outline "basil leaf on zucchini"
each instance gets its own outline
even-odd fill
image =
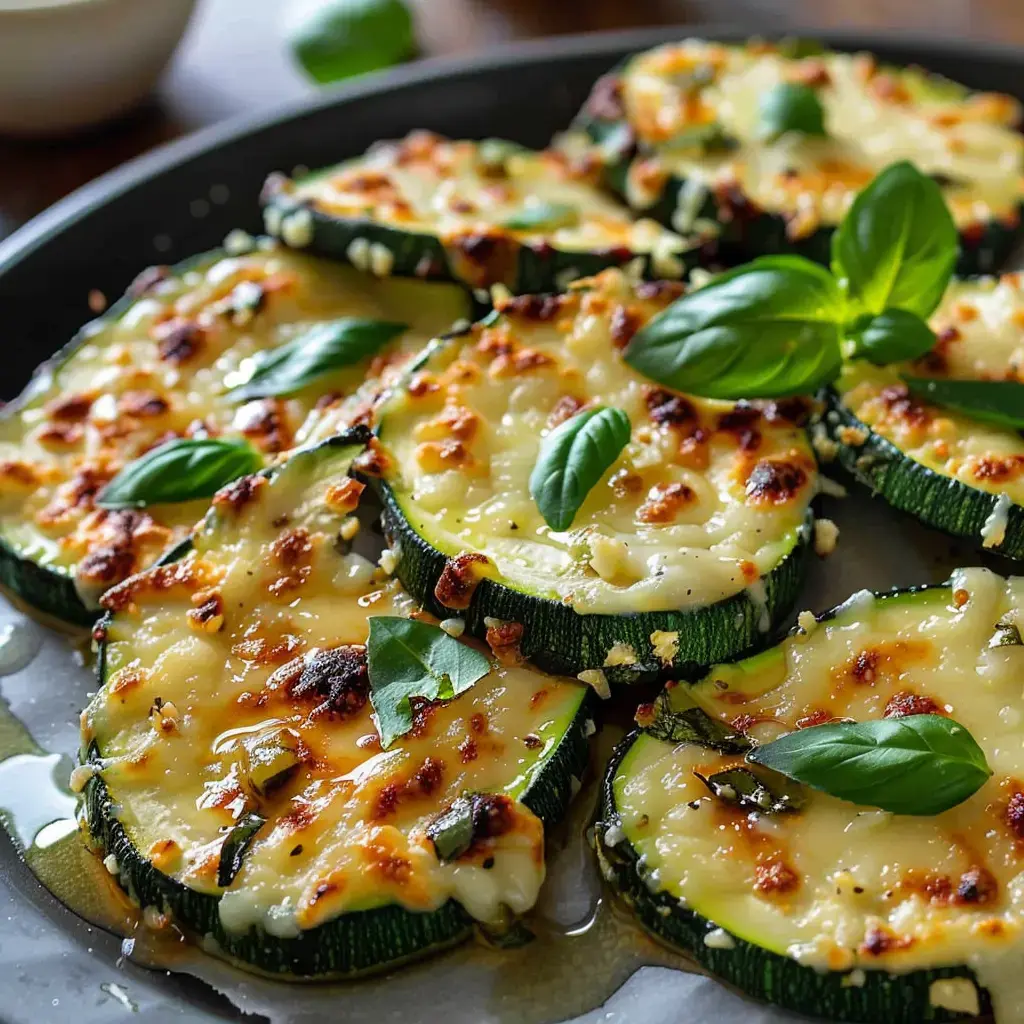
[[[626,362],[649,378],[672,389],[709,398],[773,398],[812,392],[835,379],[841,368],[839,324],[843,316],[843,300],[838,285],[827,270],[797,256],[765,257],[722,275],[704,287],[683,296],[636,334],[625,353]]]
[[[447,700],[459,695],[491,671],[490,662],[484,655],[455,639],[436,626],[396,616],[372,616],[369,620],[367,659],[371,702],[375,711],[382,748],[386,749],[413,726],[412,698],[420,698],[427,701]]]
[[[1024,430],[1024,383],[1012,381],[986,381],[935,379],[904,376],[903,379],[912,393],[929,401],[965,414],[978,420],[1017,430]]]
[[[265,817],[257,812],[246,812],[229,831],[221,848],[217,874],[217,885],[223,888],[230,885],[241,868],[246,852],[254,840],[256,835],[266,822]]]
[[[744,734],[709,714],[702,708],[681,696],[677,687],[670,698],[668,689],[659,693],[648,716],[638,714],[637,722],[645,733],[657,739],[673,743],[687,743],[712,749],[725,753],[744,753],[752,749],[753,744]]]
[[[809,136],[826,137],[824,108],[815,90],[809,86],[793,82],[784,82],[777,85],[761,96],[759,103],[759,113],[757,134],[760,138],[771,141],[788,132],[796,132]]]
[[[698,150],[705,153],[726,151],[736,148],[739,144],[737,139],[728,133],[719,121],[711,122],[687,127],[674,135],[664,143],[662,148],[666,151]]]
[[[196,438],[171,440],[153,449],[125,466],[97,495],[96,504],[104,508],[143,507],[154,504],[173,503],[211,497],[223,486],[239,477],[258,471],[264,464],[259,452],[244,441]]]
[[[580,219],[580,211],[571,204],[543,201],[537,201],[526,205],[502,222],[502,226],[510,230],[523,231],[551,231],[559,228],[576,226]]]
[[[530,493],[548,526],[557,531],[568,530],[587,495],[616,460],[630,439],[631,427],[628,416],[617,408],[597,407],[577,414],[550,432],[542,442],[537,461],[529,481]]]
[[[301,390],[322,376],[355,363],[375,354],[385,345],[407,329],[406,324],[363,318],[346,317],[314,325],[286,344],[260,353],[253,359],[255,369],[247,381],[230,391],[230,396],[239,402],[258,398],[291,395]]]
[[[928,816],[942,813],[971,797],[993,775],[983,752],[966,728],[949,719],[932,713],[899,718],[821,725],[797,730],[748,753],[747,759],[837,798],[903,815]]]
[[[858,195],[832,238],[832,267],[854,312],[880,313],[889,307],[904,310],[923,318],[933,313],[950,281],[958,254],[958,235],[938,184],[905,160],[887,167]]]
[[[893,307],[873,316],[867,315],[856,322],[845,333],[844,337],[851,345],[850,356],[863,358],[879,366],[897,362],[913,361],[923,356],[933,348],[936,341],[935,334],[924,320],[916,314]]]
[[[736,767],[708,775],[694,771],[696,776],[716,798],[744,810],[765,814],[775,814],[799,809],[802,802],[797,792],[784,789],[780,786],[772,786],[757,774],[745,767]]]

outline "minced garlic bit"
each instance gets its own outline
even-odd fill
[[[577,675],[577,679],[592,687],[595,692],[602,699],[609,699],[611,695],[610,687],[605,673],[600,669],[588,669],[581,672]]]
[[[314,232],[314,226],[312,214],[307,208],[302,207],[286,215],[281,222],[281,238],[289,246],[295,248],[304,248],[312,243]]]
[[[119,867],[117,859],[115,855],[111,853],[104,857],[102,862],[104,867],[111,875],[115,875],[119,874]]]
[[[156,906],[146,906],[143,910],[143,923],[149,928],[155,930],[160,930],[168,926],[170,919],[168,915],[162,912]]]
[[[357,535],[360,529],[360,522],[358,518],[354,516],[349,516],[343,522],[338,532],[343,540],[350,541]]]
[[[727,932],[721,928],[715,928],[704,936],[703,943],[709,948],[726,950],[735,948],[735,939]]]
[[[797,624],[804,635],[809,636],[817,629],[819,624],[814,614],[808,610],[801,611],[797,618]]]
[[[256,246],[256,241],[252,235],[241,229],[232,229],[225,238],[223,244],[223,248],[227,254],[233,256],[242,255],[251,252]]]
[[[821,461],[828,462],[834,461],[838,453],[839,447],[837,443],[829,437],[825,426],[821,423],[815,423],[811,430],[811,444]]]
[[[930,984],[929,991],[929,1001],[932,1006],[977,1017],[980,1013],[980,1003],[977,988],[971,979],[964,977],[938,979]]]
[[[366,271],[369,270],[370,260],[370,243],[368,239],[361,237],[357,237],[352,240],[346,250],[346,256],[351,264],[358,270]]]
[[[373,243],[369,250],[369,269],[376,277],[388,277],[391,273],[395,262],[394,253],[381,243]]]
[[[69,787],[73,793],[78,793],[82,792],[89,779],[98,774],[100,770],[98,765],[92,762],[89,762],[75,767],[70,774],[69,781]]]
[[[656,657],[666,666],[672,663],[679,649],[679,633],[675,631],[665,631],[655,630],[650,635],[650,640]]]
[[[636,664],[637,660],[635,652],[631,646],[622,642],[616,642],[608,652],[604,662],[604,667],[611,667],[626,666]]]
[[[619,822],[614,822],[608,825],[603,834],[603,841],[606,846],[610,847],[614,847],[625,841],[627,837]]]
[[[835,550],[839,534],[839,528],[832,520],[825,518],[815,519],[814,528],[814,549],[817,555],[824,558],[832,554]]]
[[[830,479],[824,475],[819,473],[817,479],[817,493],[823,494],[830,497],[843,498],[848,497],[848,491],[843,485]]]
[[[841,978],[841,987],[853,987],[857,988],[862,987],[866,984],[866,972],[862,969],[856,968]]]
[[[388,548],[381,553],[379,560],[379,564],[382,570],[388,575],[393,575],[398,562],[398,555],[395,550]]]
[[[454,617],[443,620],[439,623],[440,628],[449,635],[455,638],[461,637],[465,630],[465,622],[460,618]]]
[[[980,534],[983,547],[990,548],[1000,545],[1005,540],[1009,519],[1009,513],[1014,503],[1007,492],[1002,492],[997,499],[990,515],[986,518]]]

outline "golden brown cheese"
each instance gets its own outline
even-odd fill
[[[249,477],[226,488],[214,503],[218,519],[199,530],[194,551],[178,563],[153,568],[118,585],[103,600],[117,614],[106,630],[107,680],[83,715],[83,743],[99,745],[102,777],[134,844],[169,876],[201,892],[218,894],[217,873],[226,830],[245,813],[256,810],[267,819],[219,904],[224,927],[240,931],[257,924],[273,935],[291,936],[348,912],[393,902],[415,911],[434,910],[453,897],[479,920],[496,921],[507,907],[518,913],[531,907],[545,873],[541,822],[517,801],[580,708],[584,687],[517,667],[497,668],[454,701],[417,706],[413,731],[383,751],[371,713],[365,652],[369,615],[410,614],[411,602],[358,554],[341,554],[335,539],[345,514],[334,499],[349,481],[329,458],[317,469],[321,453],[294,456],[271,485]],[[496,793],[489,834],[453,863],[441,864],[424,830],[428,821],[465,791]],[[288,752],[282,774],[261,769],[283,745]]]
[[[996,278],[952,282],[930,323],[938,338],[935,348],[915,365],[878,368],[859,362],[847,365],[837,387],[845,405],[858,418],[914,460],[935,471],[986,492],[1004,496],[1006,504],[1024,505],[1024,438],[1019,431],[981,422],[967,415],[934,405],[910,393],[899,377],[903,373],[937,379],[970,380],[1007,380],[1024,382],[1024,283],[1016,273]],[[855,446],[860,439],[854,433],[842,440]]]
[[[498,303],[500,316],[439,347],[405,387],[381,408],[381,440],[393,459],[385,476],[407,517],[433,546],[452,557],[468,552],[487,556],[499,576],[528,592],[564,601],[581,613],[666,610],[715,602],[755,584],[792,549],[816,488],[815,464],[800,424],[808,409],[802,401],[749,404],[701,400],[665,390],[634,372],[621,357],[634,332],[681,292],[666,283],[633,285],[621,272],[612,269],[560,296],[525,296]],[[559,533],[546,526],[529,492],[529,479],[544,435],[574,414],[592,405],[619,407],[631,418],[632,440],[585,500],[570,529]]]
[[[851,804],[805,787],[806,807],[799,812],[770,816],[749,815],[711,797],[693,772],[712,773],[740,759],[705,749],[642,737],[619,769],[614,785],[624,834],[643,859],[653,887],[667,891],[727,932],[816,969],[905,971],[968,963],[994,995],[1000,1021],[1019,1020],[1024,1006],[1018,966],[1024,921],[1024,646],[989,646],[998,622],[1024,623],[1024,579],[1004,580],[981,568],[957,571],[949,588],[907,598],[876,600],[866,593],[853,597],[834,619],[814,625],[760,656],[716,669],[690,692],[704,709],[763,743],[792,730],[842,719],[862,720],[922,713],[948,715],[969,729],[985,753],[995,776],[967,801],[933,818],[900,816]]]
[[[376,144],[365,156],[292,184],[278,183],[291,199],[329,216],[367,221],[404,232],[438,237],[457,274],[478,288],[497,283],[514,284],[518,245],[527,244],[541,253],[552,250],[609,255],[624,263],[633,254],[652,254],[657,275],[680,278],[685,268],[679,257],[688,244],[650,219],[635,220],[629,211],[599,191],[600,167],[593,161],[577,161],[558,151],[531,152],[500,140],[454,141],[420,130],[400,141]],[[394,256],[384,243],[368,237],[354,239],[346,253],[354,265],[377,274],[389,274]],[[560,209],[559,217],[517,227],[505,223],[536,214],[549,204]],[[293,220],[271,205],[266,213],[268,230],[280,235]],[[416,273],[426,277],[437,273],[428,253]]]
[[[18,553],[58,572],[76,574],[83,594],[98,592],[147,564],[184,534],[205,508],[205,501],[160,506],[145,511],[96,509],[94,497],[123,465],[172,437],[242,436],[271,458],[301,441],[313,430],[303,422],[354,391],[372,367],[364,363],[325,377],[295,396],[238,403],[224,392],[247,377],[255,353],[287,342],[316,322],[347,316],[363,316],[408,323],[411,327],[375,360],[377,369],[408,356],[464,312],[464,300],[455,287],[378,281],[334,265],[271,247],[239,255],[203,258],[181,274],[157,267],[141,276],[132,289],[135,301],[119,315],[94,322],[73,355],[32,382],[30,399],[0,421],[0,534]]]
[[[689,40],[656,48],[632,59],[618,81],[611,81],[590,101],[594,114],[624,115],[648,157],[633,161],[627,187],[630,203],[643,210],[658,198],[669,174],[691,180],[739,219],[762,210],[785,217],[790,238],[799,239],[840,221],[857,193],[885,166],[905,158],[938,177],[956,223],[968,236],[992,219],[1015,225],[1024,191],[1024,139],[1014,130],[1020,118],[1020,104],[1010,96],[962,91],[953,83],[935,81],[917,69],[887,69],[868,54],[827,53],[793,60],[764,42],[737,46]],[[824,108],[828,138],[813,138],[790,132],[770,144],[758,138],[759,101],[771,89],[787,80],[813,87]],[[735,149],[706,153],[678,141],[689,129],[715,122],[740,144]],[[685,195],[676,220],[677,229],[686,230],[695,195]]]

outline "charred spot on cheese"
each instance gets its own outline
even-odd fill
[[[472,303],[455,285],[369,279],[351,269],[269,245],[238,256],[215,252],[141,276],[124,299],[87,327],[40,372],[21,398],[6,407],[0,420],[0,580],[30,603],[61,618],[86,624],[96,617],[96,599],[103,588],[154,562],[167,548],[184,539],[205,508],[205,502],[166,504],[148,509],[148,527],[114,530],[117,520],[94,506],[97,493],[121,468],[163,442],[178,437],[247,437],[269,456],[335,433],[380,395],[381,381],[364,379],[378,364],[369,358],[326,375],[294,395],[260,399],[240,407],[230,391],[250,374],[253,361],[266,351],[287,343],[318,323],[352,316],[407,323],[411,327],[375,356],[385,378],[436,334],[467,314]],[[328,409],[317,408],[325,390],[342,397]]]
[[[673,293],[641,288],[618,270],[608,270],[550,301],[523,297],[501,301],[489,318],[430,347],[413,375],[381,406],[378,435],[384,475],[370,479],[383,496],[385,532],[396,555],[396,573],[408,589],[442,620],[457,608],[471,634],[493,641],[490,619],[520,624],[519,654],[547,669],[574,674],[605,669],[607,653],[621,643],[635,651],[633,663],[610,666],[612,681],[630,681],[666,671],[688,672],[750,647],[784,611],[801,576],[816,468],[804,430],[789,418],[760,404],[704,400],[652,385],[625,362],[614,332],[624,308],[639,328],[672,302]],[[580,410],[598,406],[621,408],[630,418],[632,438],[603,479],[589,492],[568,531],[551,531],[530,495],[529,481],[543,436]],[[681,641],[665,665],[652,648],[651,635],[677,632]],[[424,378],[433,383],[428,398],[421,391]]]
[[[586,763],[587,689],[575,680],[542,676],[523,665],[499,665],[454,700],[413,702],[414,729],[383,752],[374,721],[365,653],[371,615],[407,614],[410,600],[361,556],[332,542],[358,494],[347,475],[367,436],[363,429],[298,453],[215,505],[174,560],[143,571],[110,590],[104,600],[113,613],[98,630],[100,690],[82,716],[83,759],[96,769],[85,790],[88,827],[132,895],[231,960],[280,976],[323,977],[380,969],[470,936],[474,922],[493,924],[530,909],[544,876],[543,825],[562,815]],[[429,835],[432,820],[472,792],[471,842],[455,864],[438,856]],[[265,584],[300,571],[302,584],[280,598]],[[542,705],[532,699],[542,687],[548,694]]]
[[[576,121],[580,132],[570,135],[572,152],[580,150],[577,134],[585,135],[606,166],[606,182],[636,210],[684,233],[709,223],[719,226],[724,258],[740,262],[765,253],[796,251],[828,264],[830,236],[857,193],[883,168],[898,159],[908,159],[938,181],[962,237],[961,273],[991,272],[1006,256],[1019,229],[1024,187],[1024,143],[1019,134],[1020,104],[1010,96],[973,92],[915,68],[886,68],[868,54],[823,53],[808,58],[758,40],[736,45],[689,39],[639,53],[599,83]],[[787,81],[811,87],[824,109],[826,137],[812,137],[791,131],[768,141],[761,135],[760,98]]]
[[[1011,428],[977,420],[968,414],[934,404],[910,390],[901,378],[906,375],[941,380],[1004,380],[1024,382],[1024,343],[1020,329],[1024,319],[1024,278],[1015,272],[1001,276],[953,282],[929,323],[940,340],[941,359],[933,359],[935,352],[914,364],[876,367],[861,361],[848,362],[828,399],[829,407],[820,418],[821,428],[836,446],[837,461],[851,474],[895,507],[928,524],[1010,558],[1024,559],[1024,435]]]
[[[681,237],[649,219],[638,219],[600,188],[598,164],[588,158],[576,159],[556,149],[534,152],[496,140],[454,141],[420,130],[397,142],[374,145],[364,156],[292,181],[275,175],[263,194],[267,230],[288,242],[349,262],[358,269],[380,276],[393,275],[459,281],[479,290],[500,283],[515,292],[545,291],[606,267],[640,261],[646,277],[681,277],[694,264],[704,237]],[[309,227],[294,243],[289,241],[289,226],[297,218]],[[530,314],[545,313],[540,302]]]
[[[646,927],[748,993],[794,1010],[843,1021],[914,1022],[936,1018],[929,991],[938,980],[962,978],[978,984],[983,1013],[991,1006],[997,1019],[1013,1019],[1021,997],[1017,966],[1024,937],[1024,898],[1018,884],[1024,821],[1024,720],[1020,685],[1021,647],[991,647],[992,622],[1012,620],[1024,607],[1024,581],[973,568],[958,570],[947,585],[852,599],[763,653],[719,667],[690,686],[671,687],[637,719],[641,727],[619,747],[606,776],[597,847],[603,867]],[[753,813],[706,799],[708,773],[736,771],[738,757],[689,742],[673,743],[657,727],[657,715],[695,706],[707,716],[760,742],[828,721],[862,721],[918,714],[948,714],[977,737],[995,776],[968,800],[936,816],[894,815],[803,787],[801,806],[784,814]],[[703,940],[711,928],[735,937],[730,950],[709,949]]]

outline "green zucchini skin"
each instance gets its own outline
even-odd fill
[[[895,508],[912,515],[926,525],[980,545],[980,535],[986,519],[991,515],[998,500],[996,496],[934,471],[910,458],[890,441],[878,434],[852,414],[833,389],[822,395],[828,407],[821,421],[830,439],[837,447],[836,460],[854,479]],[[1008,511],[1005,537],[1003,543],[983,550],[1017,560],[1024,560],[1024,508],[1013,504]],[[853,446],[841,439],[851,428],[866,437],[862,445]]]
[[[348,248],[357,239],[382,245],[392,253],[394,262],[390,270],[391,276],[410,277],[431,281],[453,282],[471,287],[455,270],[442,242],[437,236],[423,232],[403,231],[367,218],[346,218],[325,214],[306,202],[298,202],[270,181],[263,191],[264,217],[270,210],[285,218],[303,208],[311,217],[311,238],[302,251],[351,264]],[[515,267],[511,281],[504,282],[514,294],[522,294],[561,291],[566,279],[591,276],[602,270],[641,260],[641,276],[651,281],[661,276],[655,270],[651,253],[637,253],[625,247],[593,252],[565,251],[550,245],[536,247],[506,239],[507,244],[515,246]],[[704,265],[718,249],[715,241],[709,241],[677,255],[683,265],[685,278],[694,267]]]
[[[604,669],[611,683],[638,683],[666,677],[691,678],[712,664],[759,648],[793,606],[805,574],[813,516],[809,513],[794,549],[763,580],[767,593],[768,631],[758,627],[763,609],[744,592],[711,605],[688,611],[645,612],[626,615],[580,614],[558,601],[533,596],[487,578],[478,584],[467,609],[456,612],[473,636],[486,637],[486,618],[517,622],[525,627],[520,646],[521,654],[544,671],[571,676],[585,670],[602,668],[609,651],[617,643],[630,645],[638,657],[637,664]],[[395,574],[406,589],[432,613],[444,619],[454,614],[435,597],[435,588],[448,558],[422,538],[407,520],[389,486],[378,478],[369,478],[381,497],[383,529],[389,544],[398,553]],[[655,655],[649,635],[655,631],[679,632],[679,649],[671,665],[663,666]]]
[[[617,747],[608,766],[601,793],[600,817],[595,830],[596,851],[603,873],[618,895],[629,905],[645,929],[669,945],[686,953],[709,971],[747,995],[796,1012],[835,1021],[898,1024],[963,1020],[967,1016],[936,1007],[929,1002],[929,987],[937,979],[963,977],[976,982],[973,972],[964,965],[894,974],[882,971],[864,971],[864,985],[843,985],[845,974],[820,972],[733,936],[734,949],[710,948],[703,939],[718,926],[688,908],[666,892],[651,890],[636,852],[625,838],[612,847],[605,840],[607,830],[619,822],[612,784],[621,763],[641,732],[630,733]],[[979,985],[983,1016],[991,1012],[987,994]]]
[[[219,918],[219,896],[193,890],[155,868],[135,845],[118,816],[120,808],[99,774],[88,779],[83,792],[83,816],[92,837],[104,854],[116,858],[118,884],[142,907],[152,906],[169,915],[179,927],[207,941],[212,939],[223,956],[267,974],[289,978],[322,978],[352,976],[391,968],[402,962],[459,943],[470,936],[476,923],[457,901],[449,900],[434,912],[413,912],[395,904],[345,914],[289,939],[273,936],[254,926],[242,933],[225,930]],[[581,779],[589,762],[588,734],[592,731],[592,695],[585,694],[573,719],[520,799],[548,827],[562,818],[574,794],[574,783]],[[365,444],[370,434],[359,426],[310,450],[314,452]],[[106,627],[112,617],[109,612],[96,627],[98,685],[103,687],[106,675]],[[160,559],[163,564],[185,557],[192,545],[187,539]],[[83,763],[100,762],[102,753],[94,743],[80,754]],[[273,476],[276,466],[261,472]]]

